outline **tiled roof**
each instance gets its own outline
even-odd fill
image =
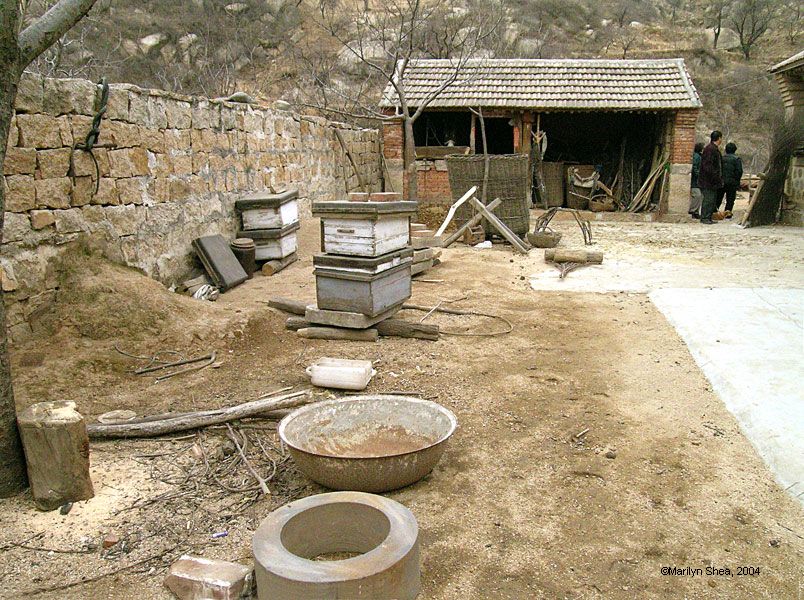
[[[769,70],[771,73],[784,72],[804,65],[804,51],[802,51],[773,66]]]
[[[457,78],[427,106],[433,108],[490,107],[553,110],[666,110],[702,107],[701,102],[682,59],[636,60],[528,59],[474,59],[461,68]],[[404,75],[404,87],[409,106],[416,107],[455,72],[455,63],[447,59],[420,59],[411,61]],[[389,83],[384,92],[380,106],[392,107],[397,104],[395,91]]]

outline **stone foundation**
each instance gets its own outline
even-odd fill
[[[4,171],[6,207],[0,270],[10,332],[15,341],[30,334],[38,316],[51,307],[58,287],[56,260],[72,243],[83,240],[113,260],[138,269],[168,285],[180,281],[195,267],[190,241],[199,236],[220,233],[231,239],[236,228],[234,201],[245,193],[270,188],[298,187],[303,215],[309,215],[310,201],[341,198],[358,188],[358,180],[328,121],[254,105],[209,100],[124,85],[111,85],[108,106],[94,154],[98,168],[88,152],[74,148],[90,131],[98,87],[90,81],[48,79],[26,74],[21,81],[8,143]],[[382,189],[378,132],[337,123],[366,184],[374,191]]]

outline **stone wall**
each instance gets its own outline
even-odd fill
[[[236,228],[234,201],[243,194],[272,187],[278,190],[288,187],[299,188],[303,216],[309,215],[309,201],[341,198],[358,188],[358,180],[332,129],[337,125],[372,192],[382,189],[378,132],[259,106],[184,96],[127,85],[112,85],[96,149],[98,180],[92,155],[77,148],[90,130],[99,88],[90,81],[48,79],[26,74],[21,82],[8,143],[4,171],[6,207],[0,270],[12,339],[24,338],[36,327],[37,316],[49,310],[58,290],[57,258],[72,243],[84,238],[112,259],[134,267],[167,284],[178,282],[194,268],[190,241],[199,236],[220,233],[231,238]]]

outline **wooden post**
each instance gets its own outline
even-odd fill
[[[54,510],[66,503],[91,499],[94,493],[89,471],[89,443],[84,418],[77,412],[75,403],[70,401],[55,401],[35,404],[23,411],[17,418],[26,458],[28,474],[34,501],[37,508],[44,511]]]
[[[471,117],[470,140],[470,146],[472,154],[476,154],[476,115],[472,111]]]

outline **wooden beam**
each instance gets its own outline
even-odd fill
[[[464,232],[477,225],[482,221],[484,215],[477,213],[442,242],[442,247],[446,248],[463,236]],[[489,210],[494,210],[502,202],[500,198],[497,198],[485,207]]]
[[[476,210],[490,223],[494,226],[494,227],[515,249],[524,254],[528,254],[528,248],[520,238],[515,234],[494,214],[489,209],[489,207],[485,206],[473,196],[469,201]]]
[[[439,237],[443,235],[447,227],[451,221],[457,209],[473,195],[477,192],[477,186],[473,186],[459,199],[451,206],[444,221],[437,231],[434,237]]]

